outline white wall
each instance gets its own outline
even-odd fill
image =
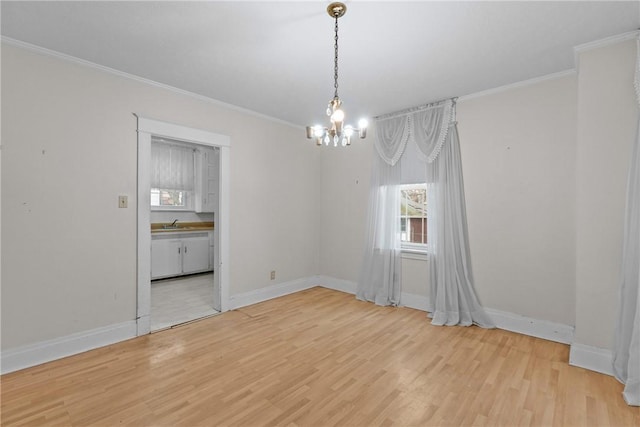
[[[467,203],[472,262],[479,296],[484,306],[530,317],[573,325],[574,320],[575,273],[574,269],[575,239],[573,218],[574,210],[576,76],[568,76],[458,102],[458,116]],[[324,275],[357,282],[362,258],[373,140],[374,134],[343,152],[330,149],[323,151],[323,176],[321,270]],[[404,258],[402,262],[403,292],[421,296],[429,296],[427,261]]]
[[[458,102],[457,112],[463,164],[472,264],[476,286],[481,301],[486,307],[573,326],[575,315],[575,174],[576,76],[573,74]]]
[[[186,95],[3,43],[2,48],[2,195],[2,351],[13,348],[136,319],[136,119],[132,113],[231,136],[231,295],[261,288],[283,281],[312,276],[319,272],[319,209],[320,163],[318,150],[304,138],[303,130]],[[129,196],[129,209],[117,209],[120,194]],[[269,281],[269,271],[277,269],[277,281]]]
[[[458,102],[457,117],[459,124],[472,262],[477,293],[485,307],[545,321],[575,326],[575,343],[606,349],[611,348],[617,306],[626,184],[631,146],[638,112],[633,89],[635,42],[631,40],[581,52],[579,73],[569,73],[464,98]],[[323,275],[352,282],[357,281],[361,266],[373,136],[345,150],[324,149],[322,156],[322,175],[321,270]],[[428,296],[426,261],[403,259],[403,292]]]
[[[277,283],[319,274],[353,282],[357,281],[362,259],[373,137],[356,141],[349,149],[319,148],[304,138],[302,130],[202,100],[3,44],[2,97],[2,350],[135,319],[135,209],[117,209],[117,195],[129,195],[129,206],[135,206],[136,172],[136,122],[132,113],[231,136],[231,295],[252,291]],[[618,282],[625,182],[637,108],[631,89],[635,44],[627,42],[580,53],[580,75],[570,75],[459,101],[458,115],[467,202],[472,260],[478,294],[485,307],[576,326],[576,342],[610,349]],[[403,262],[404,292],[427,296],[426,262],[406,258]],[[278,281],[269,281],[269,271],[276,269]]]
[[[318,147],[322,155],[322,185],[320,194],[321,208],[320,229],[321,257],[320,268],[323,275],[350,281],[357,281],[361,268],[369,191],[374,133],[370,132],[366,139],[357,139],[347,148],[327,146]]]
[[[606,349],[612,349],[620,280],[624,213],[627,178],[638,111],[633,84],[636,54],[635,39],[607,46],[583,51],[579,55],[578,140],[576,186],[576,320],[575,343]]]

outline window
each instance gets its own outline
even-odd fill
[[[427,188],[426,184],[411,184],[400,186],[400,200],[401,242],[403,250],[426,251],[427,235]]]
[[[153,138],[151,146],[151,208],[153,209],[193,210],[194,206],[195,176],[195,163],[194,148],[177,142]]]
[[[189,192],[185,191],[165,189],[151,188],[151,206],[155,207],[178,208],[187,209],[189,206],[187,202],[189,199]]]

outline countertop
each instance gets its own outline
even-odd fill
[[[213,231],[214,227],[214,222],[177,222],[175,228],[164,228],[171,225],[171,223],[151,223],[151,234],[162,233],[169,233],[192,232],[198,232],[196,231],[204,232]]]

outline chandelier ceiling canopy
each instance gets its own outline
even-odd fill
[[[326,113],[330,120],[330,127],[325,127],[321,125],[307,126],[306,131],[307,138],[316,140],[316,145],[328,145],[332,142],[334,146],[350,146],[352,137],[356,132],[360,138],[365,138],[367,131],[367,121],[363,119],[360,120],[357,128],[350,125],[345,125],[344,122],[345,115],[342,109],[342,102],[339,97],[338,92],[338,19],[346,13],[347,7],[342,3],[338,2],[334,2],[327,7],[327,11],[330,17],[335,19],[334,34],[334,97],[329,102]]]

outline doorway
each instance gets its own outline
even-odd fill
[[[171,278],[152,280],[151,291],[150,331],[154,332],[199,319],[212,316],[220,313],[214,306],[214,272],[209,272]]]
[[[150,212],[151,198],[151,142],[153,138],[166,138],[184,143],[218,148],[219,152],[219,177],[217,187],[218,201],[212,244],[215,248],[212,262],[214,273],[210,279],[214,284],[212,297],[219,312],[228,311],[229,274],[228,270],[229,242],[229,184],[230,138],[227,136],[137,116],[138,120],[138,156],[137,235],[138,239],[137,252],[138,263],[137,270],[137,335],[147,335],[151,330],[151,216]]]

